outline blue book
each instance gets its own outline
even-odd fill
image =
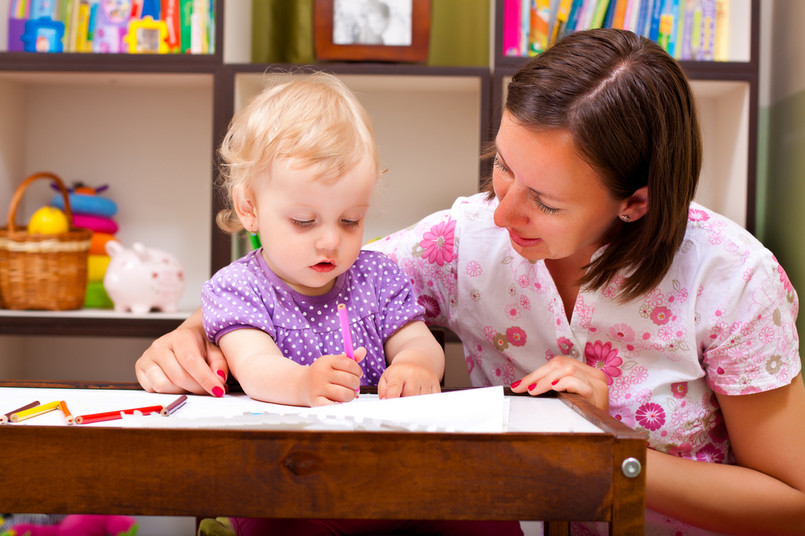
[[[652,9],[650,18],[649,33],[648,37],[653,41],[657,42],[659,38],[659,26],[663,8],[663,0],[654,0],[653,8]]]
[[[648,24],[649,18],[649,14],[652,10],[653,0],[643,0],[640,5],[636,23],[635,33],[648,38],[649,32]]]

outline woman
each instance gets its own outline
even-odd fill
[[[805,398],[796,332],[797,296],[776,258],[740,226],[692,202],[701,166],[701,141],[692,94],[679,65],[657,45],[630,32],[604,29],[573,33],[517,71],[509,87],[506,108],[495,144],[493,176],[486,193],[458,200],[452,208],[369,246],[390,254],[411,277],[430,324],[448,327],[462,339],[473,385],[510,384],[515,391],[535,394],[555,389],[577,393],[648,436],[646,534],[764,533],[805,534],[805,467],[799,454],[805,441]],[[203,337],[193,317],[182,328],[158,341],[137,363],[138,377],[146,389],[199,391],[219,382],[210,370],[226,372],[226,365],[214,350],[203,359]],[[575,534],[603,529],[574,523]]]

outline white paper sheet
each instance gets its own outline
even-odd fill
[[[220,399],[209,396],[189,395],[186,404],[169,417],[126,415],[121,419],[79,426],[165,428],[221,428],[335,430],[387,430],[441,432],[496,433],[511,431],[538,432],[584,432],[601,433],[599,429],[574,412],[559,400],[524,397],[504,397],[502,386],[496,386],[385,400],[379,400],[377,395],[363,395],[349,403],[313,408],[292,407],[256,401],[241,393],[227,395]],[[34,400],[44,403],[64,399],[74,416],[154,405],[166,405],[176,399],[177,395],[148,393],[136,390],[0,388],[0,413],[6,413]],[[19,423],[3,426],[24,426],[28,425],[63,426],[66,421],[57,410]]]

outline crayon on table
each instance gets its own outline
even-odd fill
[[[128,409],[77,416],[75,419],[75,424],[88,424],[113,420],[121,419],[123,415],[132,415],[136,413],[140,413],[144,415],[161,412],[164,406],[160,405],[156,405],[137,408]]]
[[[36,406],[20,411],[11,414],[9,418],[10,422],[20,422],[55,410],[58,408],[59,402],[55,401],[49,403]]]
[[[74,417],[69,410],[65,401],[60,401],[58,406],[68,425],[72,425],[74,422]]]
[[[187,395],[181,395],[181,396],[163,408],[160,412],[162,416],[169,416],[184,405],[187,400]]]
[[[0,416],[0,424],[9,422],[11,415],[34,407],[39,405],[41,403],[37,400],[9,412]]]

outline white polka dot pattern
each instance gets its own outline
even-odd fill
[[[337,303],[346,303],[355,349],[363,345],[367,350],[367,357],[361,363],[364,373],[362,383],[375,386],[386,367],[383,347],[386,340],[399,329],[413,320],[424,320],[424,309],[418,304],[408,279],[391,259],[381,253],[362,251],[354,265],[337,279],[334,287],[329,293],[319,296],[305,296],[293,290],[272,272],[258,252],[254,251],[216,273],[202,288],[202,306],[206,336],[215,343],[223,334],[236,329],[248,328],[261,329],[271,336],[285,356],[300,364],[309,365],[322,355],[343,353],[344,349],[337,309]]]

